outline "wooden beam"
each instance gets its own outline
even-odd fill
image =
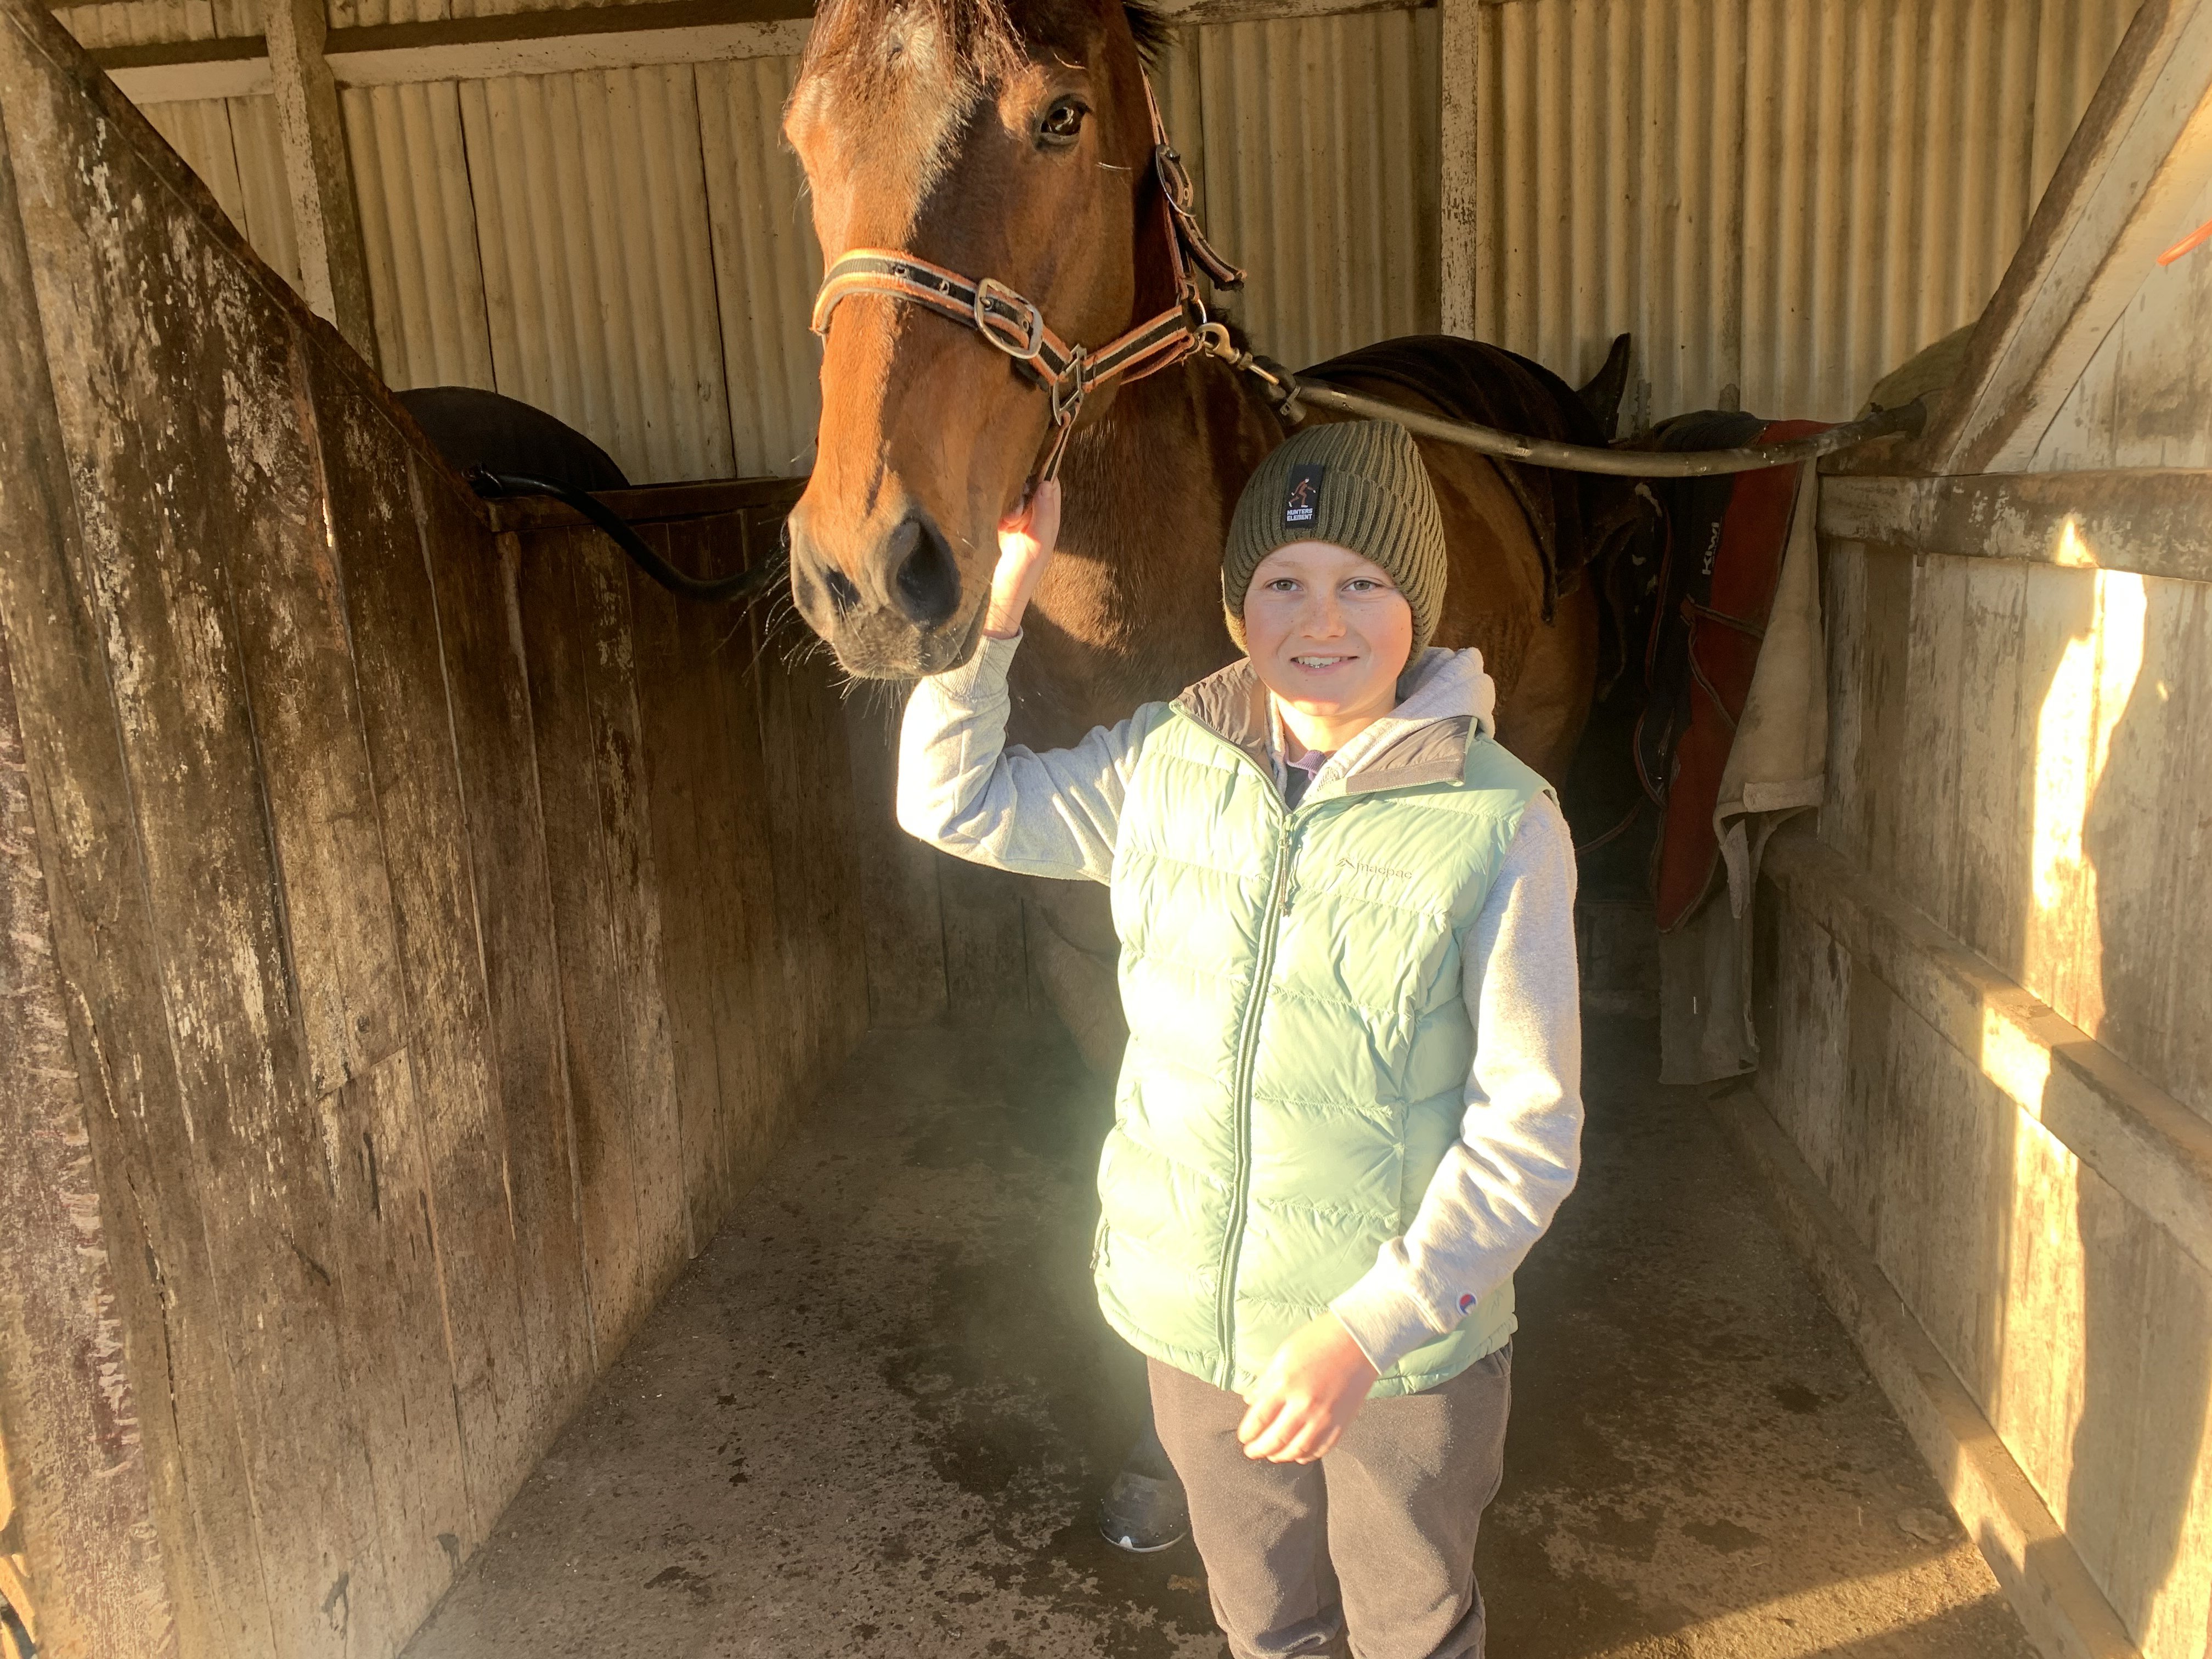
[[[1479,0],[1440,0],[1441,327],[1443,332],[1469,338],[1476,337],[1479,131],[1482,22]]]
[[[2212,0],[2146,0],[2124,37],[1969,346],[1966,367],[1929,432],[1907,453],[1915,467],[1943,474],[2025,470],[2060,405],[2163,250],[2195,222],[2191,210],[2212,175]]]
[[[264,17],[276,115],[301,274],[302,295],[315,313],[331,323],[371,365],[376,362],[365,250],[336,85],[323,52],[328,21],[322,0],[267,0]]]
[[[646,3],[601,5],[328,30],[320,51],[331,78],[340,88],[794,55],[802,50],[812,21],[808,0],[646,0]],[[91,55],[136,104],[259,94],[275,89],[268,40],[254,37],[100,48]],[[1167,11],[1177,23],[1194,24],[1414,9],[1428,0],[1195,0]]]
[[[1905,550],[2093,567],[2174,580],[2212,582],[2212,471],[2118,471],[1924,477],[1832,476],[1823,479],[1819,526],[1824,536]]]

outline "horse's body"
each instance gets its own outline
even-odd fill
[[[821,10],[786,125],[806,168],[825,257],[866,246],[898,250],[1019,289],[1068,340],[1105,340],[1173,302],[1135,27],[1152,26],[1115,0],[1023,0],[1011,18],[988,0],[830,0]],[[794,603],[855,676],[897,678],[943,671],[972,651],[996,553],[995,524],[1020,502],[1049,430],[1047,398],[1008,356],[944,317],[875,295],[845,301],[827,337],[817,465],[791,521]],[[1243,483],[1285,430],[1254,381],[1218,358],[1200,357],[1093,394],[1066,451],[1060,550],[1032,607],[1014,673],[1014,738],[1037,745],[1060,744],[1201,678],[1235,654],[1221,615],[1218,554]],[[1591,587],[1554,580],[1581,562],[1577,514],[1546,512],[1545,489],[1468,450],[1424,441],[1453,558],[1438,644],[1480,647],[1498,687],[1499,738],[1555,782],[1571,756],[1590,704],[1599,629]],[[1479,401],[1485,418],[1539,435],[1602,441],[1572,392],[1532,366],[1473,397],[1485,347],[1425,341],[1427,348],[1329,367],[1339,384],[1454,416]],[[1114,1044],[1113,994],[1093,961],[1109,958],[1113,939],[1097,893],[1046,883],[1051,930],[1074,948],[1047,965],[1061,1006],[1096,1058]],[[1084,106],[1072,145],[1060,137],[1071,101]]]

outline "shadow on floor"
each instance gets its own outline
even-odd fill
[[[875,1033],[736,1218],[679,1281],[504,1516],[405,1659],[835,1659],[870,1654],[1030,1659],[1212,1659],[1220,1650],[1192,1548],[1131,1559],[1097,1538],[1090,1507],[1137,1428],[1142,1367],[1099,1322],[1087,1281],[1094,1158],[1110,1117],[1110,1097],[1054,1029],[1043,1033],[932,1030]],[[1844,1337],[1782,1243],[1695,1093],[1655,1085],[1651,1027],[1608,1020],[1589,1029],[1590,1121],[1583,1183],[1524,1272],[1507,1482],[1487,1521],[1480,1559],[1497,1659],[2033,1659],[2014,1618]]]

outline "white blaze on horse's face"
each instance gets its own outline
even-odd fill
[[[1410,658],[1413,625],[1409,604],[1385,571],[1355,551],[1326,541],[1301,541],[1278,548],[1257,566],[1245,598],[1243,619],[1249,657],[1255,672],[1285,709],[1285,722],[1312,748],[1330,753],[1396,706],[1396,684]]]
[[[786,131],[807,171],[816,232],[828,262],[858,247],[908,252],[974,279],[990,277],[1032,300],[1066,340],[1101,342],[1126,327],[1133,309],[1135,197],[1147,173],[1150,129],[1135,50],[1113,8],[1122,36],[1046,48],[1032,42],[957,43],[946,35],[946,10],[921,0],[841,0],[816,26],[836,31],[834,52],[813,50],[786,113]],[[853,673],[895,678],[939,672],[963,659],[974,643],[1002,516],[1018,504],[1051,427],[1048,397],[1016,360],[957,322],[877,293],[856,293],[836,307],[825,339],[816,467],[791,522],[794,602]]]

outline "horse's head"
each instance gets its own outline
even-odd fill
[[[1147,102],[1136,34],[1150,20],[1111,0],[825,0],[785,121],[809,179],[816,232],[828,262],[860,247],[897,251],[1026,295],[1063,341],[1098,344],[1127,329],[1139,301],[1172,305],[1175,283],[1164,249],[1139,270],[1137,228],[1157,199]],[[995,524],[1018,504],[1051,429],[1050,398],[1016,358],[947,316],[875,291],[856,291],[838,304],[826,337],[817,455],[809,486],[790,518],[793,599],[852,673],[895,678],[939,672],[963,659],[975,641],[996,553]],[[1102,386],[1085,408],[1093,416],[1112,394]]]

